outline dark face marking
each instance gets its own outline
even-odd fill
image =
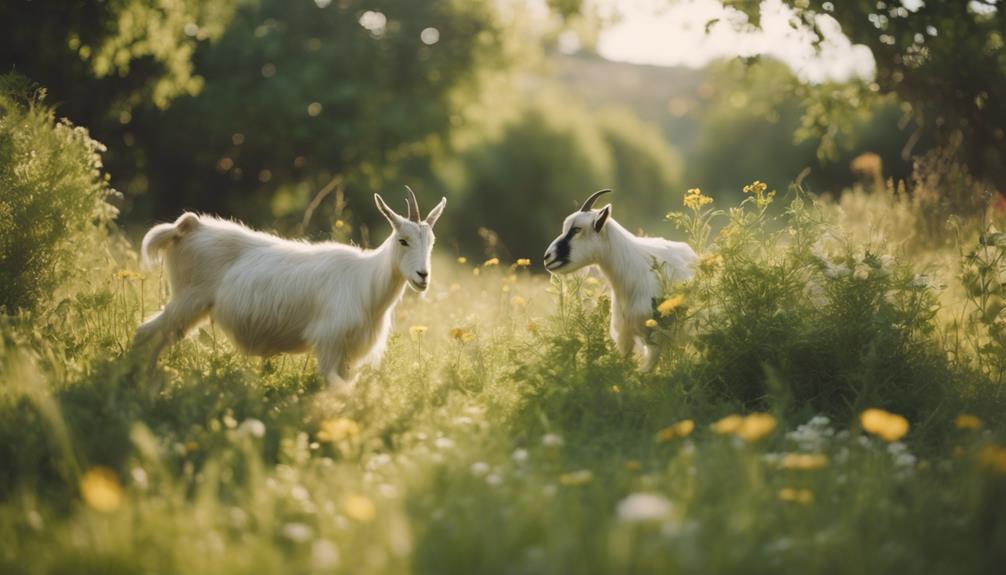
[[[563,237],[557,242],[555,247],[556,255],[556,261],[561,263],[560,267],[569,263],[569,258],[571,250],[570,243],[571,239],[580,229],[572,225],[571,227]]]

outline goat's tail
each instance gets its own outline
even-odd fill
[[[195,213],[185,212],[173,223],[165,223],[154,226],[146,233],[142,241],[141,252],[143,263],[149,266],[156,262],[160,256],[160,252],[168,248],[173,242],[194,230],[199,224],[199,218]]]

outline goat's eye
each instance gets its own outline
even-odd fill
[[[578,233],[581,229],[582,228],[576,227],[572,227],[570,230],[571,233],[574,234]]]
[[[408,241],[404,239],[399,239],[399,243],[403,246],[408,247]]]

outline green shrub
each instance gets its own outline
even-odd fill
[[[9,311],[34,308],[56,289],[71,270],[73,258],[82,238],[114,215],[114,209],[104,201],[111,191],[102,175],[100,154],[105,148],[89,136],[85,128],[72,126],[67,120],[56,121],[53,110],[44,104],[45,91],[18,75],[2,75],[0,79],[0,305]]]
[[[880,245],[851,243],[836,236],[841,231],[830,228],[824,212],[798,192],[782,214],[772,215],[774,192],[768,194],[766,185],[758,182],[744,188],[751,195],[739,207],[728,210],[729,222],[716,238],[717,253],[707,257],[696,280],[682,287],[688,307],[689,324],[699,356],[695,369],[703,381],[729,398],[755,407],[768,402],[779,408],[809,409],[846,419],[868,406],[883,406],[915,418],[947,408],[951,367],[935,336],[938,301],[929,281]],[[697,207],[694,216],[673,215],[674,220],[685,224],[712,209]]]

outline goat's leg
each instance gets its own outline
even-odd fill
[[[209,311],[210,305],[197,297],[181,295],[174,298],[158,313],[139,327],[134,337],[133,344],[134,349],[149,349],[150,355],[150,368],[153,369],[159,356],[165,347],[177,341],[187,333],[196,323],[205,318]]]
[[[650,372],[655,367],[660,355],[660,347],[653,343],[645,342],[645,348],[644,357],[640,368],[642,372]]]
[[[634,349],[634,338],[631,329],[622,320],[617,313],[613,312],[611,317],[610,334],[617,350],[620,355],[626,358],[630,357]]]
[[[319,370],[322,376],[327,382],[331,391],[341,394],[348,394],[352,386],[353,380],[350,367],[343,349],[334,346],[319,348],[317,352]]]

